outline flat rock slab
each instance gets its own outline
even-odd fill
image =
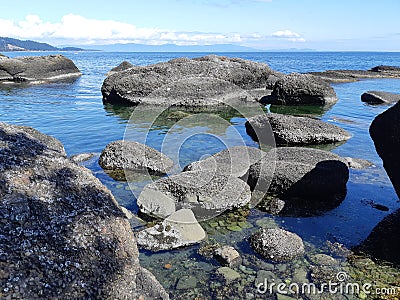
[[[184,168],[184,171],[206,171],[219,173],[229,175],[236,177],[242,177],[247,173],[250,166],[260,160],[266,153],[258,148],[243,146],[236,146],[224,150],[213,155],[205,159],[191,163]]]
[[[275,84],[271,95],[263,99],[264,104],[287,105],[331,105],[337,102],[337,97],[333,88],[325,81],[315,76],[308,74],[300,74],[295,73],[283,76],[278,79]]]
[[[304,245],[302,240],[297,234],[278,228],[262,228],[250,236],[250,244],[254,251],[266,258],[273,261],[280,262],[289,261],[304,255]]]
[[[102,152],[99,159],[99,163],[102,168],[106,170],[146,170],[151,174],[161,175],[167,173],[173,166],[173,161],[165,155],[155,149],[141,143],[129,141],[116,141],[108,144]]]
[[[349,172],[346,160],[335,154],[330,152],[311,148],[289,147],[280,147],[272,150],[260,161],[251,166],[249,170],[248,182],[252,189],[273,194],[284,200],[287,206],[300,207],[310,211],[331,209],[340,204],[346,194],[346,186],[349,176]]]
[[[272,71],[266,64],[235,58],[231,58],[213,55],[193,59],[183,58],[174,59],[169,61],[147,66],[136,66],[120,72],[115,73],[105,79],[102,86],[103,101],[108,103],[121,103],[129,105],[136,105],[141,104],[194,107],[203,106],[218,106],[222,103],[240,102],[255,102],[254,98],[246,91],[266,87],[267,80]]]
[[[172,214],[161,223],[156,225],[153,227],[140,231],[137,235],[137,241],[138,245],[148,250],[155,251],[174,249],[198,243],[206,237],[206,233],[197,221],[193,213],[190,209],[181,209]]]
[[[400,99],[400,94],[390,93],[391,92],[377,91],[367,91],[361,95],[361,101],[371,104],[388,104],[398,102]]]
[[[183,208],[190,208],[194,211],[197,218],[205,219],[220,213],[226,210],[240,207],[249,203],[251,196],[250,188],[247,183],[238,178],[227,175],[214,173],[206,171],[187,171],[166,178],[162,178],[145,186],[138,199],[137,204],[141,212],[154,216],[163,218],[168,216],[177,210]]]
[[[271,145],[270,131],[272,130],[276,145],[281,146],[296,146],[309,145],[326,144],[346,141],[351,138],[351,135],[343,129],[335,125],[316,119],[308,117],[299,117],[295,116],[271,113],[263,115],[259,115],[248,119],[245,125],[247,132],[254,140]]]
[[[334,83],[353,82],[363,78],[400,78],[400,68],[395,66],[388,66],[382,65],[374,67],[369,70],[329,70],[322,72],[310,72],[311,75],[317,76],[327,82]]]
[[[87,169],[78,165],[67,158],[62,144],[54,138],[43,134],[33,128],[0,123],[0,240],[1,250],[0,271],[0,286],[4,287],[1,292],[1,299],[100,299],[140,299],[140,297],[155,299],[169,299],[168,295],[154,277],[139,265],[137,244],[129,223],[110,191]]]
[[[61,55],[50,55],[46,56],[42,56],[22,57],[10,58],[2,56],[0,58],[0,82],[7,83],[42,83],[51,82],[68,79],[69,78],[76,78],[82,75],[78,68],[74,65],[73,61]]]

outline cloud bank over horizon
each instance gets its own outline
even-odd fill
[[[111,20],[104,20],[92,19],[76,14],[67,14],[63,16],[59,22],[50,22],[42,20],[40,16],[33,14],[28,14],[24,20],[17,21],[5,19],[0,19],[0,36],[22,39],[33,39],[58,45],[66,44],[75,45],[99,45],[119,43],[136,43],[152,45],[158,45],[170,43],[178,45],[199,45],[222,44],[233,44],[246,46],[251,43],[273,39],[284,39],[291,42],[303,42],[306,40],[299,34],[287,29],[265,34],[256,33],[244,34],[237,33],[176,31],[167,29],[155,28],[138,27],[133,24]],[[268,1],[266,0],[256,0],[259,1]]]

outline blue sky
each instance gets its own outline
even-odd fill
[[[111,1],[87,0],[52,1],[46,0],[16,0],[12,1],[1,1],[0,20],[0,36],[37,40],[56,45],[76,45],[122,43],[162,44],[167,43],[182,45],[233,44],[265,49],[309,48],[318,50],[383,51],[400,51],[400,0],[218,0],[115,0]]]

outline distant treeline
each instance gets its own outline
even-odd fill
[[[24,41],[17,39],[5,37],[0,37],[0,51],[4,52],[11,51],[78,51],[84,49],[72,47],[58,48],[50,45],[46,43],[37,42],[29,40]]]

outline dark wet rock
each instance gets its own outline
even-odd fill
[[[294,259],[300,256],[304,255],[304,245],[302,240],[299,236],[295,234],[279,228],[268,229],[266,228],[262,228],[250,236],[250,244],[253,249],[258,253],[264,257],[273,261],[281,262],[282,261],[289,261]]]
[[[115,67],[111,69],[111,71],[107,73],[107,76],[109,76],[115,73],[122,71],[124,71],[133,67],[135,66],[131,64],[131,63],[127,61],[123,61],[122,63]]]
[[[247,133],[255,140],[263,144],[266,143],[271,146],[271,136],[270,132],[272,131],[277,146],[285,146],[326,144],[346,141],[351,138],[351,135],[343,129],[335,125],[316,119],[308,117],[301,117],[286,115],[271,113],[260,115],[250,118],[248,120],[245,124]]]
[[[327,83],[318,77],[308,74],[300,74],[295,73],[286,75],[276,81],[271,95],[263,99],[263,103],[267,104],[288,105],[331,105],[337,102],[337,97],[333,88]]]
[[[400,266],[400,256],[398,255],[400,252],[400,241],[398,237],[400,236],[400,210],[398,210],[393,213],[385,217],[382,221],[378,223],[366,239],[358,246],[353,249],[351,249],[357,253],[362,252],[374,258],[384,260],[395,264]]]
[[[151,299],[168,299],[168,295],[151,275],[139,266],[136,242],[129,223],[112,195],[90,171],[72,162],[67,158],[62,143],[31,128],[0,123],[0,243],[1,247],[0,270],[5,270],[0,278],[1,298],[8,299],[81,299],[85,298],[122,299],[137,299],[141,296],[146,298],[152,295]]]
[[[400,100],[400,94],[390,93],[391,92],[377,91],[367,91],[361,95],[361,101],[371,104],[388,104],[392,103],[397,102]]]
[[[206,171],[219,173],[229,175],[236,177],[242,177],[247,173],[250,166],[260,160],[266,153],[258,148],[243,146],[236,146],[224,150],[213,155],[205,159],[198,161],[193,162],[184,168],[184,171]]]
[[[250,188],[244,181],[232,176],[204,171],[188,171],[160,179],[147,185],[141,193],[137,201],[140,211],[147,214],[159,217],[166,217],[181,208],[192,208],[198,219],[207,218],[207,214],[213,214],[222,212],[228,209],[238,208],[249,203],[251,196]]]
[[[165,155],[155,149],[141,143],[129,141],[121,141],[123,140],[109,143],[102,152],[99,159],[99,163],[102,168],[106,170],[146,170],[151,174],[166,174],[173,166],[173,161]]]
[[[400,197],[400,161],[398,157],[400,150],[400,102],[399,102],[381,114],[376,117],[372,123],[369,130],[375,145],[376,151],[383,161],[383,165],[390,179],[393,184],[398,196]]]
[[[249,170],[248,183],[253,190],[257,190],[275,195],[281,199],[285,200],[285,210],[290,209],[292,207],[306,209],[310,211],[322,209],[322,210],[331,209],[340,204],[346,194],[346,185],[349,178],[349,171],[345,160],[336,154],[326,151],[311,148],[289,147],[282,147],[270,150],[266,156],[259,162],[251,166]]]
[[[125,71],[119,72],[106,78],[102,87],[103,101],[111,103],[122,103],[130,105],[144,104],[193,107],[202,106],[216,106],[221,105],[221,101],[229,103],[232,101],[237,102],[255,101],[245,90],[265,88],[268,76],[272,72],[268,65],[236,58],[230,58],[213,55],[192,59],[180,58],[152,65],[140,67],[133,67]]]
[[[231,246],[224,246],[219,248],[214,251],[214,257],[219,261],[222,266],[226,266],[232,268],[238,267],[238,266],[242,264],[242,259],[239,253],[236,249]]]
[[[137,241],[138,245],[148,250],[154,251],[169,250],[198,243],[206,237],[205,231],[203,229],[197,221],[193,213],[190,209],[182,209],[172,214],[161,223],[158,224],[153,227],[142,230],[137,235]]]
[[[70,157],[70,160],[78,164],[89,160],[95,156],[97,154],[93,153],[79,153],[81,154],[77,154]]]
[[[16,58],[0,57],[0,82],[7,83],[7,82],[16,83],[40,83],[51,82],[69,79],[74,79],[82,75],[78,68],[74,65],[73,61],[61,55],[49,55],[47,56],[17,57]]]

